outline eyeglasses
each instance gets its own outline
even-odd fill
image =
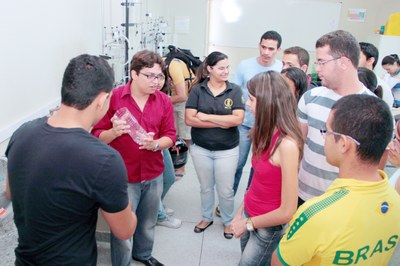
[[[228,72],[231,68],[231,66],[226,66],[228,67],[221,67],[215,68],[216,67],[211,67],[211,69],[215,69],[214,68],[218,70],[221,71],[227,70]]]
[[[326,63],[336,60],[340,59],[342,57],[338,57],[336,58],[335,58],[327,60],[319,60],[314,63],[316,65],[320,66],[320,67],[325,65]]]
[[[160,82],[165,80],[165,76],[162,74],[154,75],[156,74],[148,74],[140,72],[140,74],[145,75],[143,76],[147,77],[148,80],[153,81],[157,79]]]
[[[324,128],[321,128],[320,131],[321,134],[324,138],[326,134],[330,134],[338,136],[344,136],[349,138],[350,139],[358,146],[360,145],[360,142],[353,138],[353,137],[340,133],[328,130]]]

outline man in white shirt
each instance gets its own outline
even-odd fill
[[[373,95],[373,93],[362,84],[358,79],[357,68],[359,60],[360,49],[357,40],[348,32],[341,30],[337,30],[324,35],[316,43],[316,70],[322,83],[322,86],[314,88],[303,94],[298,104],[298,117],[302,127],[303,133],[305,139],[304,154],[300,167],[299,176],[299,206],[305,201],[320,195],[324,193],[338,175],[338,168],[327,163],[323,147],[324,141],[320,133],[320,129],[325,126],[331,108],[335,102],[344,96],[352,94],[366,94]]]

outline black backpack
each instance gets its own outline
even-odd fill
[[[168,68],[171,61],[175,58],[179,59],[185,63],[187,67],[190,74],[190,78],[186,80],[189,82],[189,83],[194,80],[194,77],[192,77],[192,72],[195,73],[202,62],[199,57],[193,55],[190,50],[178,48],[172,45],[169,45],[168,48],[169,52],[165,55],[166,59],[165,60],[165,64],[167,69],[167,73],[170,73],[169,72]]]

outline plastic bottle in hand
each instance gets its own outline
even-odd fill
[[[139,145],[142,145],[143,141],[147,137],[147,133],[138,122],[136,119],[125,106],[116,111],[114,115],[115,118],[125,121],[128,126],[129,124],[129,130],[130,130],[129,134],[132,138],[134,142],[135,142]]]

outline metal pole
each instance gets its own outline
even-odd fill
[[[129,0],[125,0],[125,35],[128,40],[129,38]],[[129,44],[125,39],[125,62],[128,62],[129,58]],[[130,64],[126,64],[125,67],[125,82],[126,84],[129,80],[129,70]]]

